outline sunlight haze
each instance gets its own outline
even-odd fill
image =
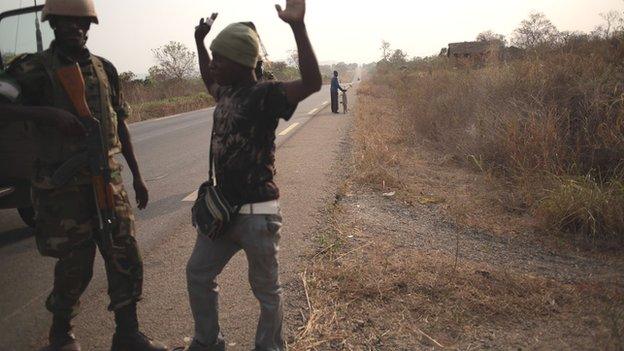
[[[320,62],[371,62],[379,59],[381,39],[389,41],[393,48],[400,48],[412,56],[435,55],[450,42],[473,40],[480,31],[491,30],[508,36],[531,11],[543,12],[560,30],[590,31],[603,21],[598,14],[612,10],[623,10],[623,0],[561,0],[541,1],[535,0],[511,1],[478,0],[469,2],[456,0],[424,2],[389,0],[377,3],[351,0],[332,1],[318,0],[308,2],[307,22],[308,29]],[[182,42],[194,50],[193,30],[199,18],[216,11],[220,14],[208,41],[227,24],[234,21],[255,21],[272,61],[284,60],[288,51],[296,47],[289,27],[278,19],[274,7],[275,1],[255,0],[216,0],[212,1],[182,0],[175,1],[149,0],[122,1],[118,0],[95,1],[101,24],[91,28],[89,46],[93,52],[108,58],[122,71],[130,70],[138,74],[144,74],[150,66],[155,64],[151,50],[173,40]],[[30,5],[32,1],[2,0],[0,11]]]

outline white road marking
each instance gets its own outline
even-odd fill
[[[198,194],[197,190],[196,190],[183,199],[182,202],[194,202],[196,199]]]
[[[314,115],[319,109],[320,108],[315,108],[309,112],[307,113],[310,115]]]
[[[282,136],[286,135],[293,130],[300,124],[299,122],[295,122],[277,135]]]

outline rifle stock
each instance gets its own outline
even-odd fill
[[[110,171],[107,156],[107,151],[104,147],[99,121],[93,118],[92,114],[86,100],[86,88],[84,79],[79,64],[78,63],[60,68],[56,72],[57,78],[74,108],[87,130],[89,167],[91,173],[96,202],[100,217],[104,212],[108,212],[107,217],[113,216],[114,202],[112,185],[110,183]],[[106,220],[112,218],[103,218]]]
[[[57,77],[76,111],[81,118],[92,118],[92,114],[86,100],[86,88],[84,79],[78,63],[57,69]]]

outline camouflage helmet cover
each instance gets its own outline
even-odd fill
[[[42,21],[48,20],[50,16],[58,15],[59,16],[90,17],[92,22],[97,24],[99,23],[93,0],[46,0],[42,13]]]

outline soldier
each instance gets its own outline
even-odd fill
[[[148,192],[139,170],[125,120],[130,111],[122,98],[117,71],[111,63],[90,53],[86,46],[90,25],[98,21],[92,0],[47,0],[42,15],[42,21],[49,20],[56,37],[48,50],[41,53],[23,56],[12,62],[7,71],[17,82],[22,91],[19,101],[22,105],[56,107],[72,113],[76,112],[55,74],[60,67],[78,63],[85,82],[87,103],[94,117],[99,121],[107,155],[103,155],[110,165],[115,217],[111,236],[105,239],[99,229],[92,181],[86,165],[80,167],[66,184],[58,185],[51,177],[61,164],[87,148],[84,136],[68,137],[46,124],[37,124],[33,131],[36,142],[36,162],[32,183],[32,197],[36,215],[35,235],[38,248],[42,255],[57,258],[53,289],[46,301],[46,306],[53,314],[48,346],[42,350],[81,350],[72,332],[71,321],[79,311],[79,299],[91,280],[96,249],[98,246],[105,262],[110,300],[109,310],[114,311],[116,326],[111,349],[115,351],[168,350],[165,346],[148,338],[138,330],[136,303],[141,298],[143,273],[142,262],[134,235],[134,219],[130,203],[121,178],[121,168],[113,156],[121,151],[133,175],[137,204],[140,209],[146,208],[148,200]],[[64,117],[70,124],[75,124],[71,118]]]

